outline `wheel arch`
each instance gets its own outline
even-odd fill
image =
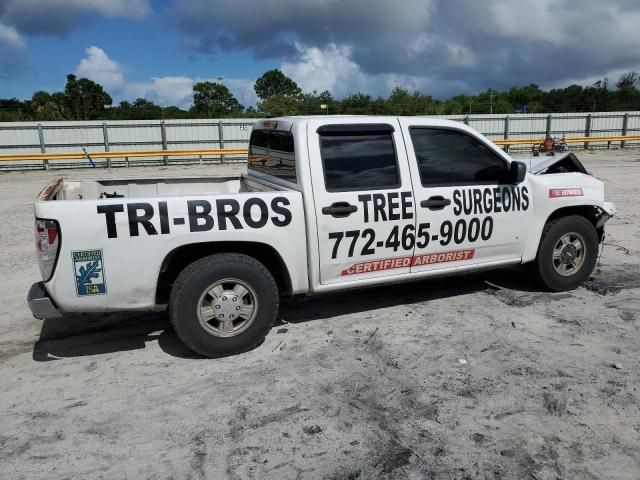
[[[535,228],[528,240],[525,247],[522,259],[522,263],[527,263],[535,260],[545,227],[550,222],[559,218],[574,215],[582,216],[588,220],[595,228],[600,242],[604,239],[604,228],[601,221],[605,213],[599,205],[589,204],[573,205],[563,206],[556,209],[547,214],[541,213],[539,218],[545,221],[539,221],[535,223]]]
[[[536,256],[531,265],[530,271],[541,286],[550,291],[559,292],[573,289],[589,278],[597,263],[600,241],[597,223],[590,217],[590,213],[570,208],[563,208],[549,216],[544,226],[539,243]],[[582,243],[573,249],[572,257],[564,258],[560,257],[568,242],[559,242],[570,235],[574,235],[580,238]],[[578,258],[577,251],[582,251],[581,259],[577,263],[573,260]],[[573,270],[566,270],[570,264]],[[557,267],[563,267],[563,272]],[[589,229],[588,225],[594,228]]]
[[[599,225],[599,221],[602,215],[602,209],[596,205],[573,205],[559,208],[553,211],[547,218],[544,223],[545,226],[550,222],[559,218],[574,215],[581,216],[590,221],[596,230],[598,236],[598,240],[602,241],[604,234],[604,230],[603,225]]]
[[[187,266],[195,261],[207,256],[222,253],[235,253],[247,255],[255,259],[264,265],[273,276],[281,295],[289,295],[292,291],[292,282],[290,273],[283,259],[276,249],[270,245],[259,242],[226,242],[204,242],[185,244],[170,251],[163,260],[158,277],[156,287],[156,304],[162,304],[167,303],[172,286],[181,271]]]

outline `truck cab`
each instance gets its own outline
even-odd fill
[[[276,319],[280,295],[314,294],[520,264],[532,263],[531,272],[543,288],[558,291],[577,287],[594,269],[605,221],[616,212],[612,204],[605,202],[603,182],[589,175],[575,156],[529,165],[515,160],[476,131],[460,123],[422,117],[320,116],[275,118],[256,122],[250,137],[247,173],[235,178],[150,179],[67,182],[59,180],[45,188],[35,204],[37,239],[44,279],[33,286],[29,304],[37,316],[100,311],[167,308],[177,334],[192,349],[209,357],[241,351],[259,343]]]

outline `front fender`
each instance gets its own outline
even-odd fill
[[[600,226],[616,213],[616,209],[612,202],[604,202],[604,186],[603,182],[587,174],[572,172],[550,175],[539,175],[531,176],[531,185],[533,193],[533,206],[534,210],[533,221],[523,254],[522,262],[524,263],[534,260],[537,254],[538,247],[544,227],[550,218],[562,210],[566,210],[568,214],[581,214],[593,209],[593,218],[600,222]]]

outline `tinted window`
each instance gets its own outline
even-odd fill
[[[278,177],[291,182],[296,182],[296,176],[294,146],[293,136],[290,132],[274,130],[253,130],[249,144],[248,161],[249,159],[249,169]]]
[[[320,147],[325,179],[326,191],[350,191],[394,188],[400,185],[394,145],[391,130],[386,132],[348,132],[336,133],[328,132],[320,135]]]
[[[507,163],[479,141],[464,132],[444,129],[411,127],[410,132],[412,141],[416,156],[422,184],[424,186],[460,185],[482,183],[501,183],[507,179]]]

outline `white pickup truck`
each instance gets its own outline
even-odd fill
[[[206,356],[219,356],[250,349],[262,340],[276,319],[281,295],[315,294],[528,263],[543,288],[558,291],[575,288],[589,276],[595,266],[605,223],[615,212],[614,206],[604,200],[603,182],[589,175],[574,155],[536,159],[536,166],[516,161],[476,131],[460,123],[418,117],[326,116],[276,118],[255,123],[250,139],[248,173],[232,177],[164,178],[77,181],[53,180],[35,201],[37,251],[43,281],[33,284],[27,299],[34,316],[44,318],[74,313],[167,309],[177,334],[189,348]]]

